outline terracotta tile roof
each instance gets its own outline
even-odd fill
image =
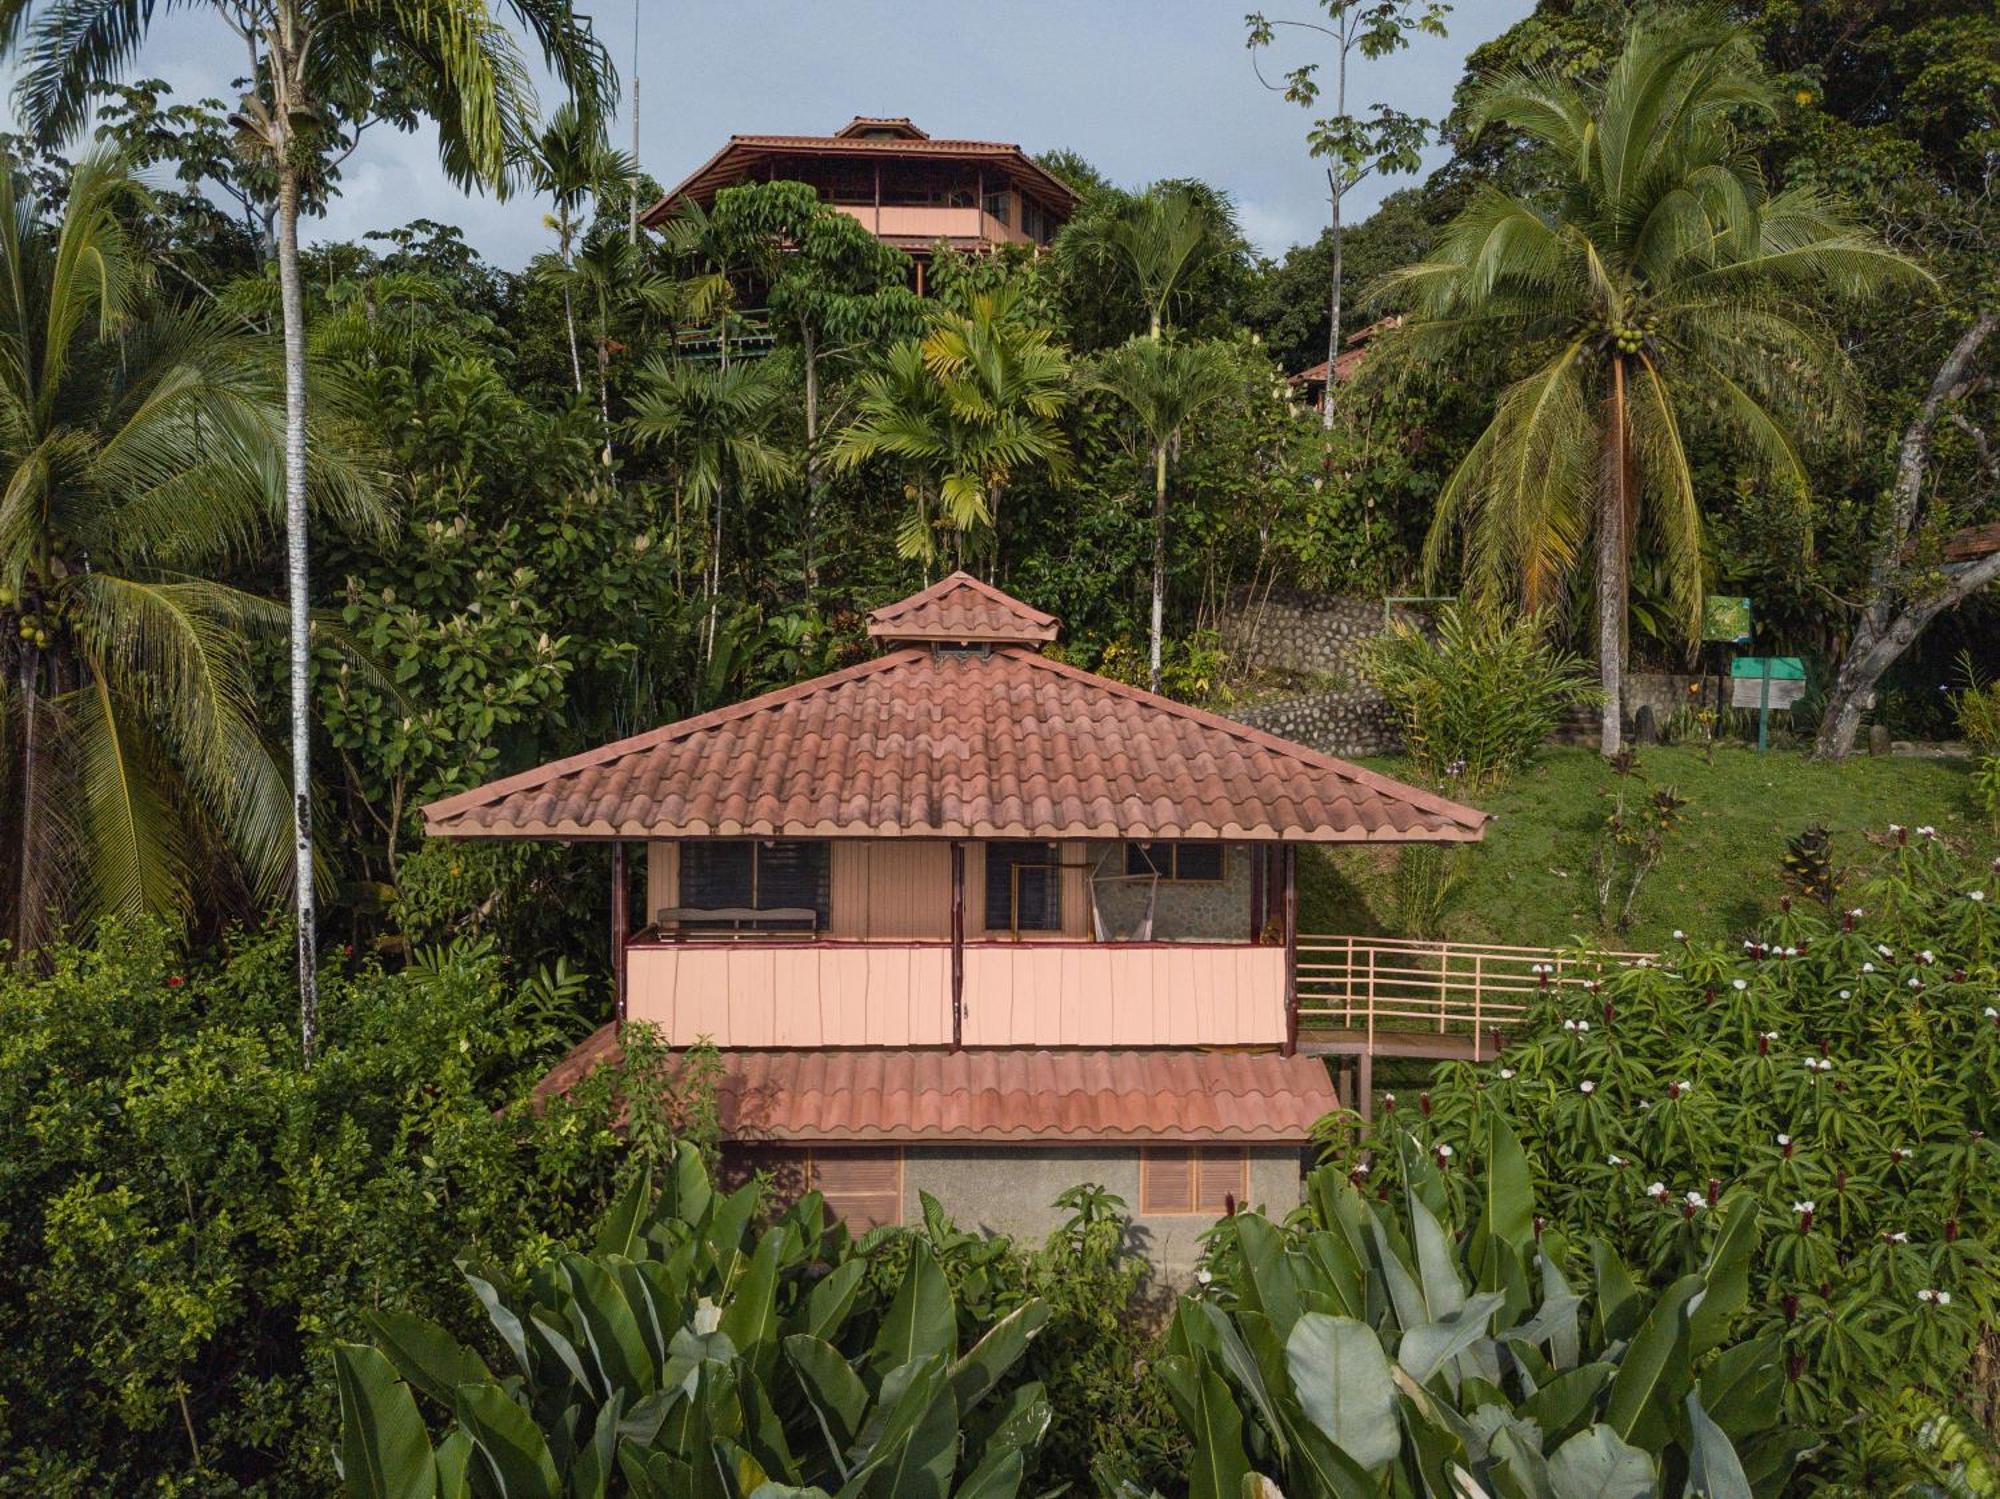
[[[1227,839],[1312,841],[1469,841],[1479,839],[1486,814],[1269,734],[1045,657],[1031,647],[1004,643],[976,653],[905,647],[877,659],[475,788],[423,808],[432,836],[521,838],[834,837]]]
[[[722,1051],[717,1105],[723,1134],[733,1140],[925,1142],[1190,1142],[1303,1143],[1338,1102],[1326,1065],[1316,1057],[1265,1052],[1154,1050],[931,1049]],[[537,1099],[565,1091],[598,1065],[620,1055],[615,1030],[608,1024],[579,1046],[536,1085]]]
[[[1046,643],[1056,639],[1059,623],[1056,617],[1035,609],[960,570],[916,594],[869,613],[867,632],[871,638],[901,642],[988,643]]]

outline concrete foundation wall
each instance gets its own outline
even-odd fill
[[[1200,1235],[1215,1223],[1209,1214],[1140,1217],[1140,1150],[1112,1145],[1080,1147],[954,1146],[909,1146],[905,1156],[905,1223],[922,1223],[918,1192],[929,1191],[961,1229],[1001,1234],[1036,1244],[1061,1224],[1066,1215],[1051,1206],[1058,1195],[1072,1186],[1092,1182],[1122,1197],[1132,1212],[1132,1249],[1148,1258],[1164,1281],[1189,1281],[1200,1256]],[[1251,1145],[1249,1152],[1250,1207],[1258,1208],[1279,1219],[1301,1202],[1301,1148]]]

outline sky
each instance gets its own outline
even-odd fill
[[[1306,153],[1307,112],[1259,86],[1244,47],[1243,0],[894,0],[638,0],[638,74],[642,81],[640,154],[645,170],[669,186],[706,160],[731,133],[830,133],[855,115],[907,115],[933,135],[1014,141],[1032,152],[1068,147],[1121,185],[1138,186],[1162,176],[1198,177],[1231,193],[1247,236],[1267,255],[1315,238],[1328,217],[1323,168]],[[399,135],[377,130],[345,167],[340,196],[324,220],[304,226],[307,239],[347,239],[424,216],[460,225],[472,245],[500,266],[515,270],[553,242],[540,204],[465,195],[445,181],[428,134]],[[1359,64],[1349,83],[1356,112],[1379,101],[1434,119],[1446,111],[1466,54],[1528,13],[1533,0],[1458,0],[1448,39],[1418,38],[1406,52]],[[236,47],[205,7],[162,9],[135,75],[166,79],[180,97],[232,97]],[[615,57],[629,97],[634,25],[633,0],[583,0]],[[1408,178],[1364,183],[1348,200],[1350,223]],[[1270,57],[1265,76],[1316,58],[1301,43],[1287,40]],[[1308,0],[1268,5],[1271,17],[1313,14]],[[629,117],[615,128],[616,144],[630,145]],[[545,79],[544,108],[559,101]]]

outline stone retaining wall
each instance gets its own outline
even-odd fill
[[[1345,757],[1396,753],[1401,747],[1401,739],[1385,699],[1366,687],[1357,690],[1327,692],[1271,701],[1234,712],[1231,716],[1246,724],[1328,754]]]

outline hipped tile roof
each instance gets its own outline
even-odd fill
[[[717,1102],[723,1135],[735,1141],[920,1143],[1181,1142],[1301,1143],[1339,1102],[1323,1060],[1300,1054],[1158,1050],[969,1049],[965,1050],[786,1050],[721,1052]],[[620,1056],[615,1028],[607,1025],[585,1041],[536,1086],[538,1099],[565,1091],[597,1066]]]
[[[566,839],[898,837],[969,838],[1242,839],[1307,841],[1469,841],[1479,838],[1486,814],[1260,731],[1045,657],[1030,646],[1003,644],[968,652],[905,646],[868,662],[460,793],[422,809],[431,836]],[[998,594],[1023,616],[1044,617]]]

